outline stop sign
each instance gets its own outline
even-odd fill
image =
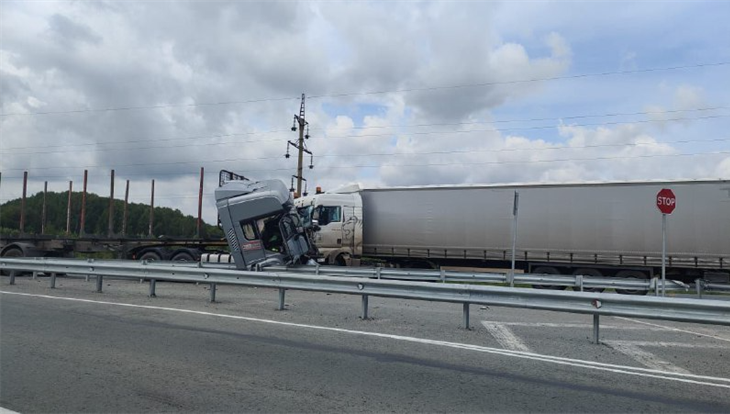
[[[671,214],[676,207],[676,199],[675,195],[671,189],[661,189],[657,194],[656,200],[656,204],[659,210],[664,214]]]

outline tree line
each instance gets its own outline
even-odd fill
[[[156,237],[163,236],[189,238],[195,237],[197,232],[197,218],[189,215],[184,215],[180,210],[166,207],[154,207],[152,235]],[[93,193],[87,193],[84,226],[85,235],[107,236],[108,231],[109,209],[109,197],[103,197]],[[46,221],[44,234],[60,236],[66,233],[68,196],[67,192],[46,192]],[[150,206],[142,203],[129,203],[127,209],[126,237],[149,237],[149,222]],[[0,205],[0,233],[6,236],[20,236],[21,199],[15,199]],[[41,227],[43,203],[43,192],[26,198],[24,229],[24,234],[41,234]],[[71,210],[70,229],[71,235],[78,236],[81,230],[81,214],[82,192],[71,192]],[[121,235],[124,210],[124,201],[114,199],[113,230],[114,235]],[[222,231],[218,227],[203,223],[201,229],[201,237],[223,237]]]

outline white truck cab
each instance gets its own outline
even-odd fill
[[[319,230],[314,233],[313,240],[321,255],[317,262],[333,265],[350,265],[362,255],[362,236],[363,232],[362,219],[362,202],[359,185],[353,184],[335,190],[295,199],[295,205],[301,214],[309,216],[314,224],[319,226]]]

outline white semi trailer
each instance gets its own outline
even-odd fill
[[[660,273],[662,253],[662,215],[656,205],[657,192],[666,187],[676,193],[677,207],[667,219],[667,277],[687,281],[702,278],[718,281],[730,280],[730,180],[706,180],[702,181],[631,182],[623,183],[500,185],[383,188],[364,189],[355,185],[294,200],[301,212],[311,215],[321,229],[314,236],[314,242],[322,255],[319,261],[331,264],[359,264],[362,260],[400,267],[437,268],[444,266],[506,268],[511,266],[514,194],[519,193],[516,245],[516,267],[524,272],[648,278]]]

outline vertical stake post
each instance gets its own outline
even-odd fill
[[[123,211],[122,226],[122,236],[126,235],[128,218],[128,209],[129,189],[130,181],[126,179],[126,183],[125,194]]]
[[[45,234],[46,221],[47,215],[47,195],[48,181],[45,181],[44,184],[43,201],[41,219],[41,235]]]
[[[66,235],[70,235],[71,213],[72,191],[73,187],[73,181],[69,181],[69,186],[68,197],[67,206]]]
[[[154,279],[150,279],[149,293],[149,297],[154,298],[156,297],[156,280]]]
[[[211,283],[210,286],[210,302],[212,303],[216,302],[216,293],[217,287],[216,283]]]
[[[22,197],[21,201],[20,222],[19,229],[21,234],[25,234],[25,212],[26,200],[27,188],[28,172],[24,170],[23,184]]]
[[[155,181],[156,180],[152,179],[151,184],[151,197],[150,201],[149,218],[149,223],[148,234],[151,238],[153,235],[154,212],[154,199],[155,185]]]
[[[11,270],[9,278],[9,284],[11,285],[15,285],[16,273],[18,271],[14,270]]]
[[[51,273],[50,283],[50,287],[51,289],[55,289],[56,285],[56,273],[54,272],[55,273]]]
[[[113,233],[114,211],[114,189],[115,175],[115,171],[113,168],[111,171],[110,191],[109,206],[108,229],[108,237],[112,237]]]
[[[197,226],[196,237],[199,238],[201,237],[202,223],[202,206],[203,200],[204,178],[204,169],[205,168],[201,167],[200,172],[200,181],[198,199],[198,209]]]
[[[88,170],[84,170],[83,187],[82,198],[81,213],[80,224],[80,228],[79,235],[83,237],[85,233],[85,214],[86,200],[87,188],[88,174]]]
[[[99,293],[103,292],[102,291],[103,280],[103,276],[101,275],[96,275],[96,291]]]
[[[593,318],[593,332],[594,342],[595,344],[599,344],[599,315],[594,313]]]

